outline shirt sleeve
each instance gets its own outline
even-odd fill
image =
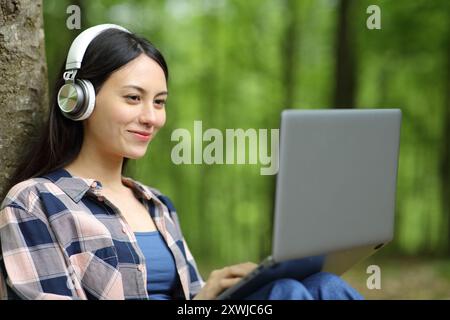
[[[66,262],[62,248],[60,248],[48,223],[25,209],[11,205],[3,208],[0,212],[0,254],[1,276],[0,284],[4,284],[0,287],[2,298],[39,299],[79,299],[82,292],[81,286],[76,284],[77,280],[73,271]]]

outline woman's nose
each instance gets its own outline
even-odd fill
[[[146,104],[143,108],[140,115],[140,122],[144,124],[147,124],[152,125],[155,123],[156,119],[156,112],[152,102],[151,104]]]

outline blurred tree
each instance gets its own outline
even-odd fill
[[[354,49],[352,44],[353,32],[351,24],[352,13],[352,9],[354,5],[354,0],[339,0],[338,15],[335,43],[335,83],[334,100],[333,105],[337,108],[353,108],[355,105],[356,79],[356,65]]]
[[[218,19],[216,10],[209,8],[210,4],[205,2],[199,7],[203,12],[201,23],[201,47],[203,52],[207,53],[203,60],[204,66],[202,69],[197,89],[202,98],[200,103],[202,114],[203,130],[206,130],[205,126],[211,126],[216,119],[218,114],[217,109],[218,105],[217,98],[218,79],[217,78],[217,68],[213,67],[217,64],[217,51],[219,48],[217,44]],[[201,164],[198,179],[198,193],[197,193],[199,208],[197,215],[200,221],[212,221],[208,226],[196,231],[201,233],[203,239],[209,239],[208,243],[204,240],[201,244],[201,251],[205,256],[209,256],[218,241],[218,234],[213,232],[215,223],[213,218],[215,207],[211,201],[207,201],[211,198],[211,186],[215,180],[212,176],[211,170],[211,166],[206,164]],[[200,144],[204,146],[202,137],[197,137],[194,138],[201,141]]]
[[[65,61],[69,47],[72,41],[80,31],[76,29],[70,31],[66,26],[66,21],[69,16],[66,12],[68,7],[71,3],[67,0],[62,0],[58,1],[44,1],[44,10],[45,46],[46,57],[48,62],[47,66],[48,70],[48,79],[50,94],[51,97],[54,84],[58,75],[60,68]],[[81,27],[83,30],[87,26],[84,18],[85,12],[80,1],[72,4],[81,5]]]
[[[36,131],[42,122],[47,105],[47,92],[46,63],[44,47],[44,39],[42,5],[41,0],[36,1],[26,0],[17,0],[13,1],[0,1],[0,72],[1,76],[0,95],[0,108],[2,115],[0,122],[0,190],[3,199],[7,191],[2,188],[15,166],[16,162],[27,144],[31,143],[31,137],[35,136]]]
[[[445,72],[446,77],[444,80],[444,93],[445,99],[444,103],[443,126],[442,149],[441,168],[441,174],[440,178],[441,182],[441,197],[443,214],[447,219],[447,252],[450,252],[450,29],[447,38],[447,49],[446,74]]]
[[[292,108],[294,105],[294,98],[297,87],[296,78],[296,73],[299,73],[300,64],[297,59],[297,55],[299,43],[298,39],[299,37],[299,18],[297,13],[297,9],[300,3],[296,0],[284,0],[284,13],[286,26],[284,36],[283,36],[281,45],[283,58],[283,86],[285,89],[285,96],[283,104],[280,107],[280,109],[287,108]]]

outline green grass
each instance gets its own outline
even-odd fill
[[[362,294],[367,299],[404,299],[408,300],[415,299],[450,299],[450,259],[445,260],[432,258],[404,257],[392,258],[383,257],[382,259],[374,257],[363,261],[356,265],[343,276],[344,281],[345,280]],[[371,290],[367,288],[366,282],[370,274],[366,273],[367,267],[372,264],[377,265],[381,268],[381,288]]]

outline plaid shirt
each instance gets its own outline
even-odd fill
[[[102,195],[102,184],[97,180],[72,177],[65,169],[58,169],[42,177],[29,179],[17,184],[9,191],[0,208],[0,298],[5,299],[147,299],[145,258],[138,246],[133,232],[121,215],[118,208]],[[193,257],[182,234],[177,214],[170,200],[155,189],[144,185],[130,178],[122,177],[122,182],[133,190],[135,195],[149,212],[174,257],[179,280],[178,288],[174,294],[173,299],[192,299],[204,284]]]

